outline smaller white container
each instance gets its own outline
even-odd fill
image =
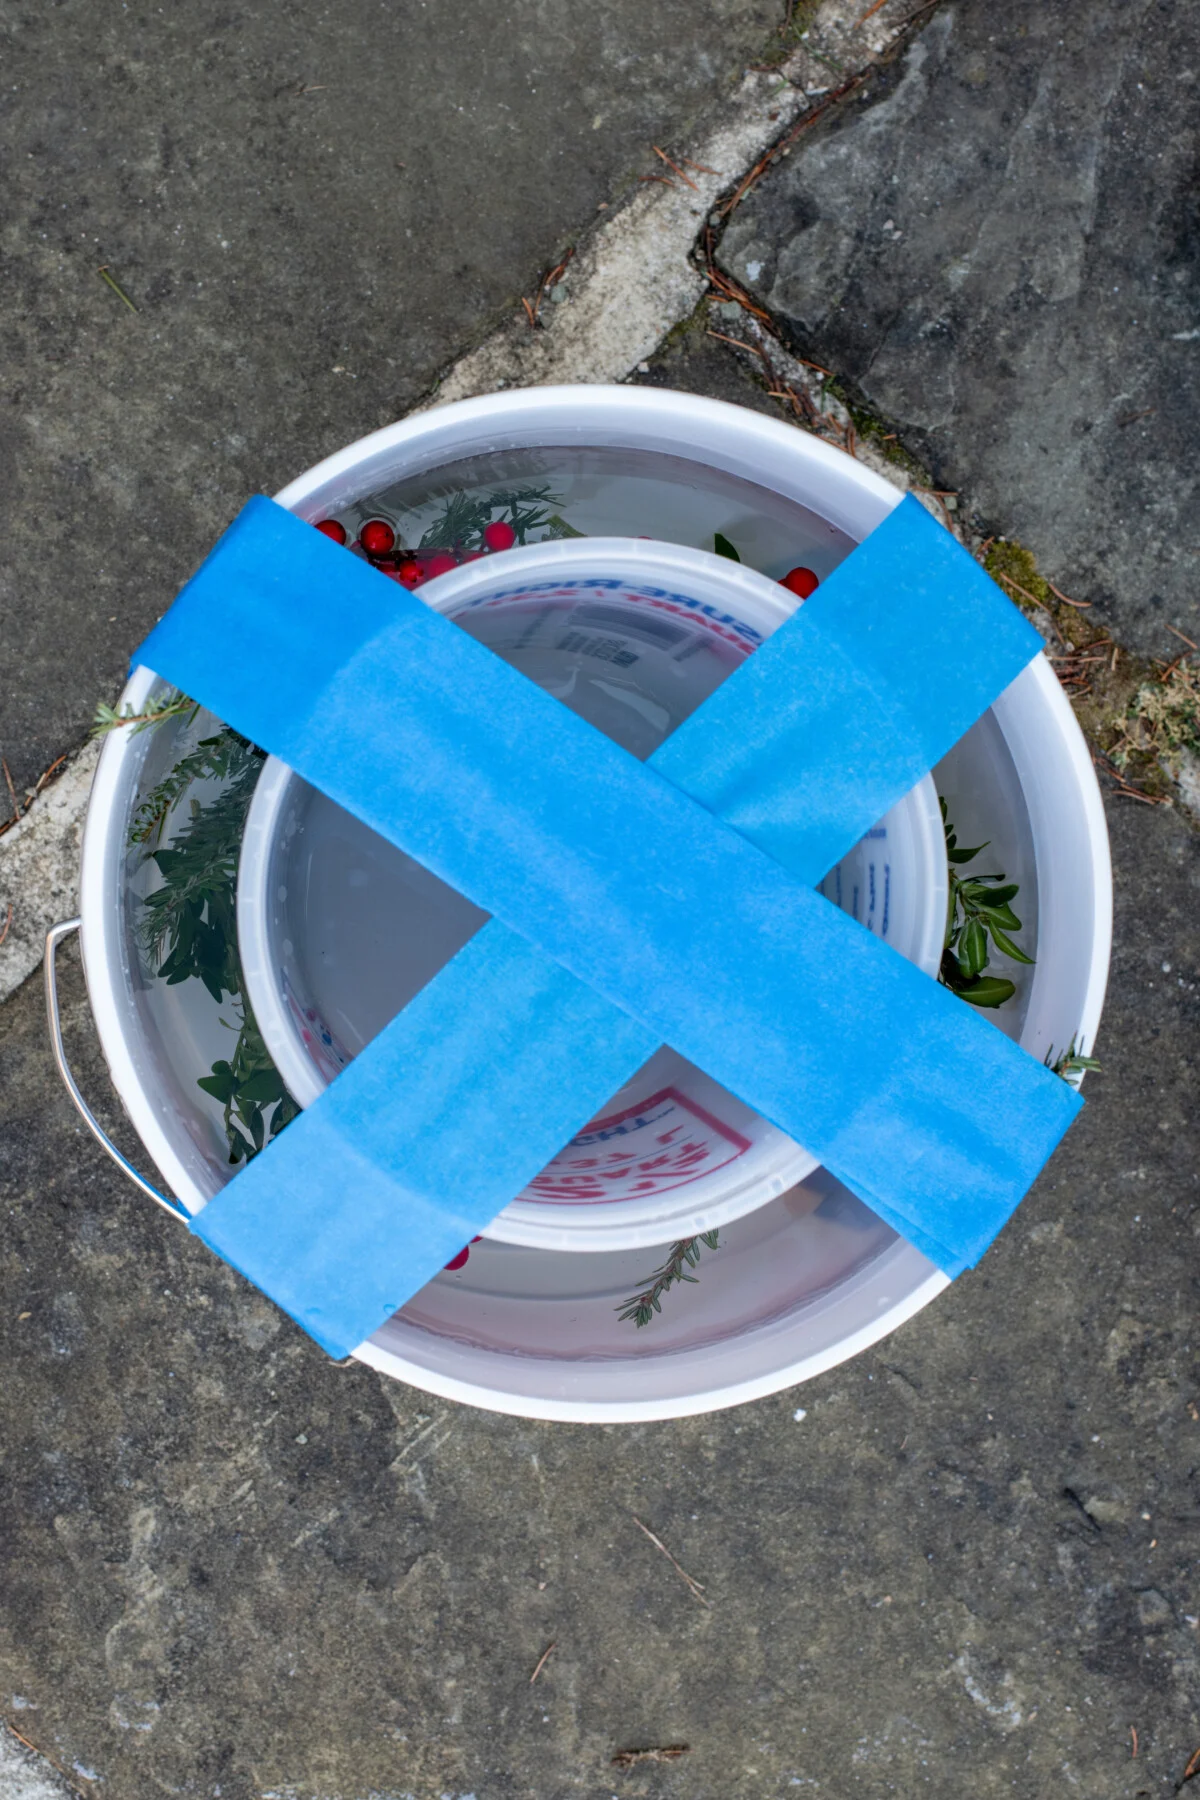
[[[247,991],[266,1044],[296,1101],[309,1106],[345,1065],[479,929],[487,915],[271,757],[263,770],[247,822],[239,871],[238,934]],[[474,561],[427,584],[419,597],[643,760],[796,608],[793,594],[752,570],[697,550],[642,540],[588,539],[546,543]],[[765,1204],[815,1172],[817,1159],[676,1053],[664,1046],[487,1229],[486,1237],[527,1248],[597,1252],[639,1248],[714,1229]],[[931,976],[940,960],[947,900],[946,858],[936,790],[928,775],[825,877],[822,892]]]

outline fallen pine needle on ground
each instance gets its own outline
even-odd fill
[[[611,1765],[619,1767],[630,1767],[643,1762],[670,1762],[678,1759],[689,1752],[690,1746],[686,1744],[674,1744],[665,1746],[622,1750],[615,1753],[611,1759]]]
[[[710,1603],[704,1596],[703,1584],[699,1583],[682,1567],[663,1543],[636,1515],[631,1515],[635,1523],[651,1542],[669,1561],[683,1580],[695,1599],[703,1606],[709,1607]]]

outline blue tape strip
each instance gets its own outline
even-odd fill
[[[581,1108],[567,1134],[599,1107],[656,1048],[654,1035],[506,928],[478,933],[400,1015],[405,1029],[394,1038],[389,1027],[367,1046],[333,1085],[190,1222],[193,1232],[284,1307],[333,1357],[345,1356],[427,1283],[563,1147],[556,1106],[544,1104],[581,1041],[592,1044],[592,1056],[573,1091]],[[509,1002],[500,1017],[481,1018],[476,996],[484,983],[498,984]]]
[[[1066,1086],[644,769],[441,620],[266,502],[253,502],[141,654],[478,900],[540,938],[553,953],[819,1154],[945,1267],[975,1259],[1026,1188],[1079,1102]],[[196,1224],[203,1235],[300,1317],[315,1290],[284,1294],[294,1243],[284,1148],[309,1182],[316,1164],[300,1141],[325,1129],[317,1116],[337,1109],[341,1161],[328,1166],[332,1197],[311,1201],[303,1232],[322,1238],[320,1304],[332,1296],[345,1306],[336,1327],[302,1318],[331,1349],[352,1348],[493,1212],[460,1208],[427,1257],[399,1216],[401,1196],[446,1194],[444,1163],[424,1187],[400,1163],[371,1171],[383,1183],[381,1232],[391,1208],[392,1263],[381,1290],[343,1292],[358,1263],[381,1245],[369,1233],[346,1268],[338,1170],[371,1126],[371,1108],[355,1096],[360,1069],[364,1095],[408,1023],[436,1039],[441,1011],[409,1008],[306,1115],[208,1207]],[[1026,1140],[1017,1147],[973,1118],[943,1071],[961,1056],[977,1093],[981,1055],[1005,1106],[1022,1106]],[[629,1068],[606,1070],[566,1128],[540,1141],[527,1174],[504,1192],[501,1205],[603,1101]],[[248,692],[216,648],[232,635],[273,662],[273,684]],[[678,739],[809,616],[813,601],[702,708]],[[905,1036],[863,1031],[864,992],[906,1021]],[[828,820],[810,830],[797,815],[789,830],[807,854],[837,856]],[[587,769],[586,843],[565,847],[558,828],[580,826],[581,770]],[[1004,685],[1032,653],[1019,631],[1001,652],[1013,660],[996,685]],[[885,631],[877,639],[875,699],[887,696]],[[725,906],[713,912],[704,872],[722,874]],[[630,840],[657,842],[657,852],[627,868]],[[975,613],[1001,606],[991,587],[968,597]],[[638,920],[656,916],[661,941],[639,943]],[[745,705],[760,730],[769,685]],[[331,654],[329,593],[337,586],[336,637],[343,641]],[[884,547],[903,575],[904,532]],[[641,1061],[654,1042],[630,1042],[622,1054]],[[925,661],[918,670],[920,692],[938,691]],[[421,1081],[393,1062],[388,1080]],[[501,955],[496,973],[511,983],[516,971]],[[470,1004],[468,1023],[478,1045],[479,1007]],[[415,658],[423,671],[419,686],[405,681]],[[935,760],[930,738],[911,753]],[[800,739],[813,719],[792,714]],[[330,1231],[316,1232],[313,1204]]]
[[[1041,637],[954,538],[910,495],[829,575],[810,599],[676,730],[650,760],[656,769],[806,883],[816,884],[881,817],[935,765],[1043,648]]]

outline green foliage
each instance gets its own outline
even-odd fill
[[[130,828],[130,840],[134,843],[158,842],[169,815],[192,784],[205,779],[226,780],[237,776],[244,757],[251,750],[247,741],[227,728],[216,735],[200,740],[195,749],[181,758],[166,776],[138,806]],[[260,766],[261,756],[253,768]]]
[[[238,860],[246,816],[265,756],[232,730],[224,729],[185,754],[135,812],[129,841],[142,847],[152,840],[160,846],[145,853],[163,878],[160,886],[142,900],[139,934],[141,948],[159,978],[171,985],[198,978],[218,1004],[228,995],[238,1010],[237,1036],[230,1058],[218,1060],[197,1086],[222,1105],[230,1164],[251,1160],[299,1111],[271,1060],[244,991],[236,931],[236,885]],[[160,841],[169,819],[195,781],[223,780],[224,788],[204,805],[193,797],[183,825],[164,846]]]
[[[160,839],[169,816],[199,770],[208,775],[219,773],[229,784],[206,805],[192,799],[183,828],[168,843],[148,853],[163,879],[161,886],[143,899],[139,933],[143,950],[161,978],[172,984],[193,978],[202,980],[215,1000],[240,993],[241,979],[236,946],[235,895],[237,862],[245,820],[263,757],[233,733],[224,731],[181,760],[136,813],[131,829],[131,842],[142,843],[152,835]]]
[[[622,1303],[618,1310],[621,1323],[632,1320],[638,1329],[650,1323],[655,1313],[661,1312],[661,1297],[677,1282],[696,1283],[697,1278],[686,1271],[699,1263],[702,1245],[714,1251],[718,1246],[718,1232],[714,1230],[674,1242],[667,1261],[648,1279],[646,1289]]]
[[[265,1047],[247,998],[241,997],[242,1021],[231,1059],[214,1062],[210,1075],[199,1079],[198,1086],[222,1104],[230,1163],[250,1160],[297,1115],[299,1109],[287,1090]]]
[[[136,733],[174,717],[184,717],[189,724],[199,710],[198,703],[174,689],[165,694],[149,698],[142,713],[135,713],[129,704],[118,710],[103,702],[96,706],[90,736],[99,737],[116,728],[129,727]]]
[[[949,868],[949,892],[946,931],[939,979],[963,999],[978,1007],[993,1009],[1005,1003],[1015,992],[1015,984],[1006,978],[983,974],[990,962],[992,946],[1012,960],[1031,966],[1033,961],[1013,940],[1011,933],[1021,930],[1021,922],[1010,906],[1020,890],[1016,883],[1007,883],[1003,873],[962,877],[957,870],[974,860],[988,844],[967,848],[958,845],[956,834],[948,820],[946,800],[940,799]]]
[[[483,529],[493,521],[510,523],[518,546],[526,545],[530,532],[539,531],[551,537],[582,536],[550,509],[563,505],[548,486],[498,491],[486,496],[473,496],[461,491],[454,494],[446,501],[441,514],[425,531],[418,548],[468,551],[483,548]]]
[[[1084,1053],[1082,1045],[1077,1048],[1076,1040],[1073,1036],[1067,1048],[1055,1059],[1053,1047],[1048,1050],[1044,1062],[1051,1072],[1068,1081],[1073,1077],[1082,1077],[1083,1073],[1090,1071],[1100,1072],[1102,1066],[1096,1059]]]

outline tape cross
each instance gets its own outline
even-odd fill
[[[365,1339],[506,1204],[664,1040],[805,1146],[950,1274],[975,1261],[1023,1195],[1081,1104],[1076,1094],[970,1010],[811,890],[830,865],[952,745],[1041,648],[1039,638],[950,536],[906,500],[644,766],[428,608],[267,500],[250,502],[138,655],[495,916],[302,1116],[197,1216],[192,1228],[340,1356]]]

